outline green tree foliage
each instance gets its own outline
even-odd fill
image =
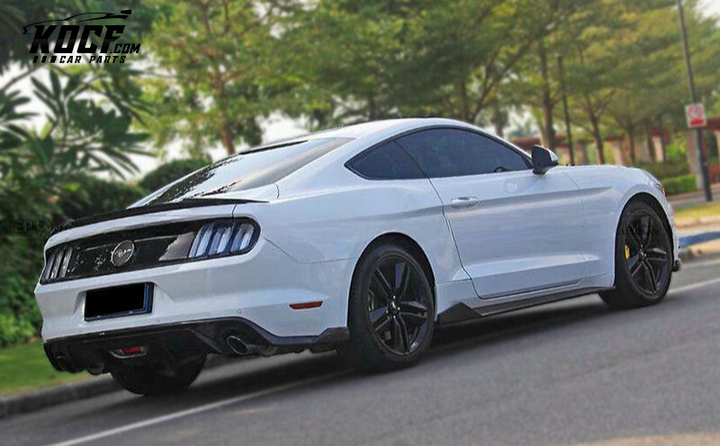
[[[286,81],[277,60],[281,53],[289,50],[280,45],[278,34],[282,32],[282,20],[293,8],[293,0],[268,0],[245,2],[235,2],[228,0],[151,0],[162,12],[147,40],[157,65],[145,83],[148,100],[155,104],[156,116],[147,124],[160,148],[173,139],[181,139],[192,156],[198,156],[220,142],[228,154],[235,154],[237,143],[259,144],[263,135],[257,119],[277,108],[277,95],[285,90]]]
[[[573,63],[569,55],[584,32],[598,22],[602,22],[601,15],[606,12],[602,0],[580,0],[568,5],[561,5],[563,11],[552,24],[551,31],[535,41],[529,51],[519,62],[516,73],[507,83],[508,96],[513,104],[528,108],[537,116],[542,142],[549,147],[555,144],[555,121],[556,107],[562,99],[558,68],[558,55],[562,55],[566,65]],[[554,0],[537,2],[537,6],[542,9],[551,9],[557,6]]]
[[[645,57],[642,53],[650,55],[668,44],[668,40],[658,41],[657,35],[641,36],[639,28],[643,23],[651,21],[650,16],[659,10],[670,11],[668,0],[638,2],[623,0],[601,0],[594,12],[593,20],[589,21],[574,38],[566,42],[562,50],[567,62],[568,87],[572,114],[572,121],[582,128],[594,141],[599,162],[604,164],[604,131],[607,127],[606,119],[608,110],[613,100],[622,95],[622,91],[633,77],[638,75],[636,68],[637,59]]]
[[[639,2],[628,0],[603,0],[599,18],[592,26],[587,26],[566,52],[569,56],[568,73],[573,121],[590,135],[601,152],[604,136],[623,134],[629,157],[625,162],[635,162],[637,140],[647,139],[647,131],[661,123],[679,130],[685,127],[682,106],[688,99],[686,74],[681,43],[678,19],[674,1],[662,0]],[[719,83],[720,61],[719,28],[715,21],[701,16],[696,2],[685,2],[693,56],[697,63],[695,67],[696,85],[706,99],[710,100]]]
[[[17,24],[46,19],[64,18],[80,11],[112,11],[117,9],[115,2],[58,0],[43,2],[17,2],[12,0],[0,6],[0,15],[13,20],[12,26],[0,27],[0,74],[12,66],[14,75],[0,86],[0,276],[4,278],[0,283],[0,345],[23,340],[38,333],[40,321],[32,292],[43,264],[42,249],[53,223],[68,217],[94,211],[82,206],[115,208],[125,196],[110,187],[103,188],[89,177],[80,174],[102,172],[118,177],[137,170],[129,155],[144,153],[140,145],[148,136],[132,130],[132,120],[141,120],[146,110],[138,86],[134,81],[136,73],[129,65],[119,64],[98,66],[85,64],[68,68],[52,65],[31,64],[27,49],[30,42],[19,31]],[[37,115],[37,107],[29,108],[32,99],[41,104],[44,111],[44,124],[38,128],[29,126],[29,118]],[[131,35],[140,31],[148,17],[139,12],[135,25],[129,25],[124,34]],[[18,82],[31,78],[31,88],[20,91]],[[87,198],[70,192],[84,188]],[[135,9],[139,2],[134,0],[126,6]],[[99,198],[94,193],[118,194]]]
[[[299,25],[284,35],[286,39],[305,45],[295,68],[309,86],[308,115],[321,125],[403,116],[437,115],[475,122],[508,78],[514,74],[518,63],[538,39],[549,34],[575,10],[575,2],[556,0],[539,6],[537,1],[523,0],[501,1],[497,0],[436,2],[427,0],[410,0],[402,2],[360,1],[320,1],[314,7],[305,11],[298,20]]]
[[[146,174],[140,182],[140,186],[147,192],[153,192],[169,184],[174,181],[210,164],[210,160],[203,158],[191,158],[187,159],[174,160],[163,164],[154,170]]]

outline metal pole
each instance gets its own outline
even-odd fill
[[[563,62],[563,54],[557,54],[559,73],[561,88],[564,110],[564,116],[569,149],[570,151],[570,157],[571,165],[575,165],[575,159],[571,128],[567,95]]]
[[[686,66],[688,74],[689,87],[692,104],[697,103],[697,99],[691,62],[687,31],[685,21],[682,0],[676,0],[677,2],[684,51]],[[696,128],[694,132],[694,144],[696,149],[699,168],[702,179],[705,197],[706,201],[712,201],[712,193],[710,185],[707,161],[705,154],[701,146],[701,128]]]

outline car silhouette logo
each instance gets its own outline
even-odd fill
[[[113,250],[111,254],[111,263],[116,267],[121,267],[125,265],[129,262],[133,255],[135,250],[135,244],[131,241],[127,240],[118,244]]]

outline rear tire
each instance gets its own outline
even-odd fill
[[[670,238],[664,224],[654,209],[641,201],[629,203],[621,216],[616,235],[615,258],[615,289],[600,293],[603,300],[611,307],[626,309],[642,307],[659,303],[665,296],[670,284],[673,257]]]
[[[396,243],[390,243],[375,246],[361,258],[354,274],[350,293],[348,323],[350,335],[349,342],[339,348],[339,352],[357,370],[368,372],[386,371],[408,366],[418,361],[430,344],[433,335],[435,314],[432,288],[423,268],[411,252],[404,246]]]
[[[115,380],[121,387],[130,392],[141,395],[160,395],[179,391],[188,387],[194,382],[202,369],[205,361],[201,361],[178,365],[164,366],[161,368],[157,368],[151,365],[133,366],[124,366],[112,371],[112,375]]]

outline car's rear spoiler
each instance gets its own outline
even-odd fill
[[[52,234],[54,234],[74,228],[88,225],[111,220],[134,216],[150,214],[159,212],[183,209],[230,204],[263,203],[268,203],[266,201],[243,199],[234,199],[197,198],[193,199],[186,199],[181,201],[154,205],[133,207],[118,211],[77,219],[70,219],[53,229]]]

